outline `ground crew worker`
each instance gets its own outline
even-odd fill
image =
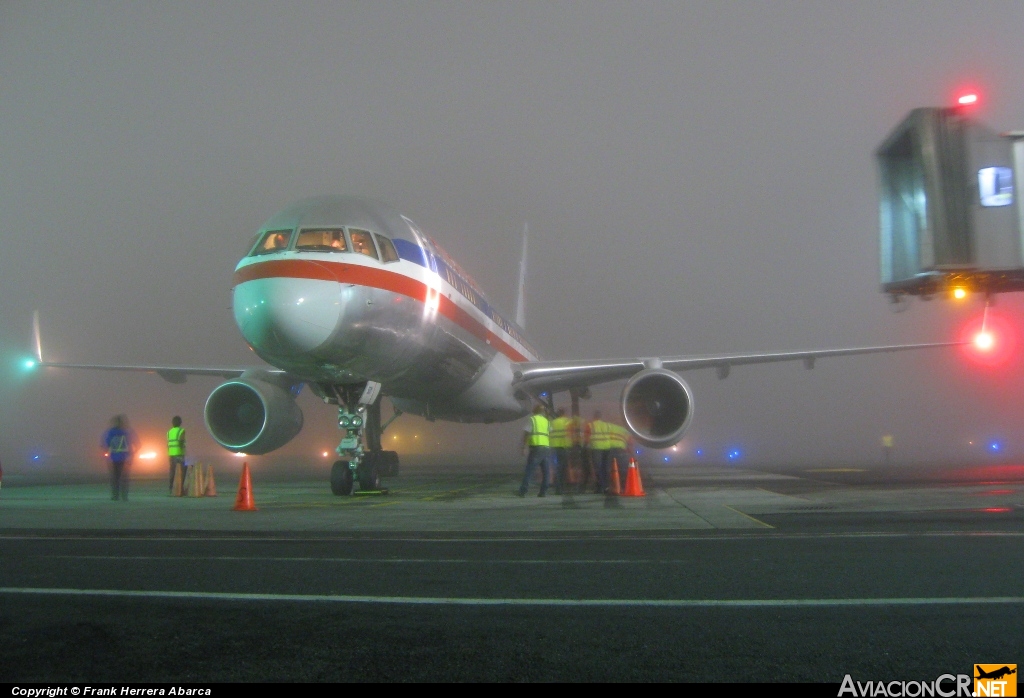
[[[111,427],[104,434],[101,444],[106,450],[111,466],[111,478],[112,500],[128,500],[128,472],[130,467],[132,456],[136,448],[137,440],[127,423],[127,419],[122,415],[117,415],[111,421]]]
[[[583,470],[581,480],[578,484],[579,492],[584,491],[587,478],[586,475],[586,454],[584,446],[584,442],[585,423],[578,414],[570,417],[569,434],[571,443],[569,451],[568,460],[570,464],[570,468],[577,468],[577,475]]]
[[[601,411],[595,411],[593,419],[589,425],[589,447],[596,480],[595,492],[599,494],[604,492],[608,486],[608,476],[610,465],[610,455],[611,442],[609,436],[609,424],[601,419]]]
[[[523,445],[524,449],[528,449],[526,466],[523,479],[517,495],[525,498],[533,468],[539,466],[542,474],[539,497],[545,497],[549,479],[549,462],[550,430],[549,419],[545,416],[543,406],[536,405],[524,432]]]
[[[629,452],[631,436],[628,430],[619,424],[609,423],[609,440],[610,444],[609,455],[609,469],[611,460],[615,460],[618,466],[620,481],[620,491],[625,489],[625,479],[627,475]],[[609,477],[612,472],[609,470]]]
[[[570,418],[565,416],[565,408],[559,408],[556,412],[555,418],[550,424],[550,446],[556,486],[556,494],[562,494],[564,490],[566,475],[569,465],[569,450],[573,444],[569,432],[572,422]]]
[[[172,426],[167,435],[168,453],[170,465],[170,480],[169,487],[173,492],[173,486],[176,468],[180,465],[182,474],[182,485],[184,490],[186,484],[185,474],[187,466],[185,464],[185,431],[182,425],[182,420],[180,416],[175,416],[172,420]]]

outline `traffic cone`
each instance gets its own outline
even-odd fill
[[[175,472],[171,492],[171,496],[179,497],[182,496],[182,470],[180,464],[175,464]]]
[[[207,466],[206,485],[204,495],[210,497],[216,497],[217,495],[214,473],[212,464]]]
[[[202,463],[196,462],[190,469],[189,497],[202,497],[204,494]]]
[[[613,458],[611,472],[609,478],[610,482],[609,483],[608,491],[610,494],[619,495],[621,491],[620,476],[617,463],[617,459]]]
[[[639,469],[634,458],[630,458],[626,481],[625,489],[621,496],[638,497],[645,496],[639,473]]]
[[[239,511],[257,511],[254,501],[252,490],[250,471],[247,463],[244,462],[235,504],[232,510]]]

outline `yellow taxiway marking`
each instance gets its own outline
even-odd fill
[[[775,527],[762,521],[739,510],[731,506],[723,504],[724,507],[747,518],[756,523],[764,527],[774,529]]]

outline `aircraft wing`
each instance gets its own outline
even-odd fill
[[[205,367],[137,365],[82,364],[46,361],[43,357],[38,311],[33,316],[33,337],[35,356],[35,365],[44,368],[58,368],[99,370],[148,373],[158,375],[168,382],[178,384],[185,383],[188,375],[216,376],[226,379],[236,378],[249,371],[256,371],[273,375],[285,375],[284,371],[262,367]]]
[[[280,370],[257,368],[161,366],[153,365],[117,365],[85,364],[39,361],[37,365],[44,368],[57,368],[84,369],[148,373],[158,375],[166,381],[177,384],[184,383],[189,375],[217,376],[226,379],[235,378],[250,370],[258,370],[273,374],[284,374]]]
[[[706,368],[715,368],[720,378],[726,378],[732,366],[793,361],[803,361],[806,368],[813,368],[816,360],[822,358],[959,346],[966,342],[939,342],[914,344],[783,352],[753,353],[619,359],[603,360],[522,362],[514,365],[514,384],[534,394],[585,388],[594,385],[628,378],[646,368],[663,368],[678,372]]]

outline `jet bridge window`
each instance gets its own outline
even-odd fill
[[[377,259],[379,258],[372,239],[371,235],[368,231],[355,229],[349,229],[349,233],[352,243],[353,250],[358,253]]]
[[[397,261],[399,260],[398,254],[391,240],[379,234],[373,234],[381,254],[382,261],[386,263]]]
[[[347,252],[348,248],[343,229],[339,228],[321,229],[304,229],[299,233],[296,246],[297,251],[310,252]]]
[[[251,256],[255,256],[278,253],[285,250],[288,246],[293,231],[289,230],[273,230],[266,233],[252,251]]]

